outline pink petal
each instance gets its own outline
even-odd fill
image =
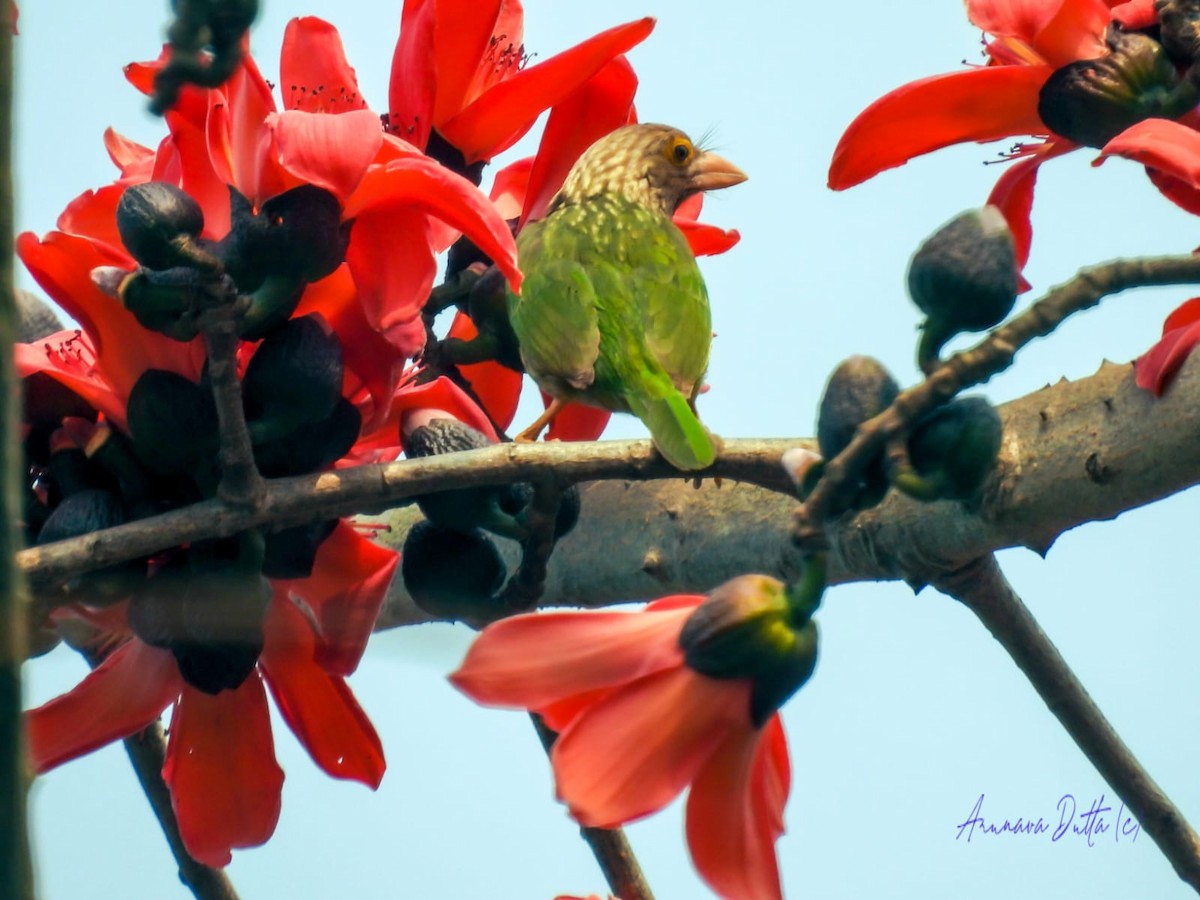
[[[266,129],[273,139],[273,146],[279,165],[292,176],[302,182],[314,184],[331,192],[344,202],[357,186],[381,147],[383,136],[377,115],[366,108],[337,115],[290,110],[266,116]]]
[[[1042,86],[1053,70],[1048,66],[990,66],[912,81],[875,101],[856,118],[846,130],[835,149],[828,180],[829,188],[840,191],[866,180],[884,170],[904,164],[912,158],[956,143],[994,140],[1010,136],[1043,134],[1047,131],[1037,114],[1038,95]]]
[[[654,18],[645,18],[606,30],[542,62],[524,69],[494,86],[450,120],[440,124],[439,129],[449,142],[462,151],[468,162],[487,159],[511,145],[529,128],[541,112],[564,101],[576,88],[594,75],[615,57],[628,51],[648,37],[655,24]]]
[[[168,786],[183,841],[192,858],[209,866],[222,867],[231,861],[231,849],[262,845],[272,834],[279,818],[284,773],[276,762],[266,697],[259,674],[254,670],[239,688],[212,696],[185,685],[172,719],[163,776]]]
[[[689,847],[696,869],[717,894],[724,897],[781,900],[782,894],[774,843],[782,832],[782,811],[788,795],[787,751],[779,716],[774,715],[762,732],[752,728],[732,729],[696,777],[687,801],[686,828]]]
[[[1151,391],[1157,396],[1161,396],[1174,378],[1200,339],[1200,298],[1192,298],[1175,310],[1165,322],[1162,339],[1135,362],[1136,380],[1138,386]]]
[[[260,661],[267,685],[283,718],[317,765],[332,777],[358,781],[374,789],[378,787],[386,767],[382,746],[377,733],[343,678],[329,674],[315,662],[316,641],[310,623],[291,601],[277,595],[271,605],[264,623],[265,645]]]
[[[39,774],[118,739],[134,734],[152,723],[179,694],[183,684],[171,653],[135,640],[127,642],[114,651],[72,690],[25,714],[31,766]]]
[[[638,82],[634,71],[624,56],[619,56],[606,64],[565,99],[551,109],[531,172],[520,224],[542,218],[551,200],[563,184],[570,169],[586,149],[597,140],[619,127],[628,123]]]
[[[629,681],[681,664],[682,656],[676,641],[683,622],[703,597],[694,597],[690,607],[664,611],[561,611],[518,615],[489,625],[475,640],[458,670],[449,676],[452,683],[473,699],[483,704],[520,707],[536,710],[565,697]]]
[[[573,720],[558,738],[551,753],[558,794],[581,826],[614,827],[657,811],[677,796],[697,775],[731,731],[749,729],[749,681],[710,679],[680,665],[648,675],[612,692]]]
[[[348,675],[357,667],[399,560],[397,553],[376,544],[359,534],[347,520],[341,520],[329,537],[322,542],[317,552],[312,573],[308,578],[274,582],[302,599],[315,616],[319,636],[317,662],[331,674]]]
[[[312,113],[339,113],[368,108],[360,92],[355,71],[348,63],[339,33],[333,25],[317,17],[291,18],[286,27],[281,51],[280,80],[284,109],[301,110]],[[378,129],[379,117],[374,117]]]

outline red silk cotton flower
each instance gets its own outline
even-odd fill
[[[966,0],[968,20],[989,35],[985,44],[986,64],[961,71],[917,80],[886,94],[863,111],[846,130],[833,154],[828,179],[830,189],[844,190],[915,157],[956,143],[993,141],[1016,136],[1035,135],[1035,142],[1021,144],[1008,156],[1017,160],[1000,178],[986,202],[1002,210],[1015,238],[1019,267],[1027,261],[1032,234],[1029,219],[1038,169],[1044,161],[1077,148],[1083,139],[1056,133],[1042,119],[1039,107],[1047,81],[1078,61],[1102,59],[1111,51],[1105,39],[1111,25],[1118,24],[1130,30],[1156,24],[1151,1],[1120,2],[1110,0]],[[1094,117],[1094,110],[1070,111],[1084,120]]]
[[[782,623],[783,608],[778,602],[767,611],[764,598],[779,599],[778,583],[760,576],[744,576],[705,596],[664,597],[639,612],[552,612],[520,615],[487,626],[450,680],[476,702],[536,711],[559,736],[550,752],[559,797],[581,825],[612,828],[657,812],[690,785],[686,816],[687,841],[698,872],[719,895],[736,900],[766,900],[782,897],[774,844],[783,830],[782,813],[791,784],[786,738],[776,708],[812,672],[816,638],[810,622],[793,633],[803,650],[789,657],[785,689],[759,694],[764,685],[756,676],[702,675],[691,658],[705,642],[691,640],[687,633],[723,631],[723,638],[754,641]],[[772,655],[757,643],[757,651],[739,660]],[[765,681],[780,687],[775,668]],[[731,645],[720,641],[723,654]]]

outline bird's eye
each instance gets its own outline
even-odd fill
[[[665,148],[665,154],[668,160],[675,165],[681,167],[687,165],[693,159],[694,149],[690,141],[681,135],[675,135],[667,144]]]

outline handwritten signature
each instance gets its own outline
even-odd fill
[[[1108,840],[1107,834],[1111,832],[1113,842],[1135,842],[1140,832],[1140,825],[1133,815],[1127,812],[1123,802],[1119,804],[1115,814],[1112,806],[1105,803],[1105,794],[1099,795],[1084,811],[1072,793],[1063,794],[1056,805],[1057,822],[1041,817],[996,820],[985,818],[983,811],[985,795],[981,793],[969,816],[957,826],[956,841],[964,839],[968,844],[974,836],[1021,835],[1038,836],[1048,834],[1052,843],[1074,836],[1084,838],[1089,847],[1094,847],[1099,840]]]

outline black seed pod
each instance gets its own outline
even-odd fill
[[[401,573],[406,588],[418,606],[433,616],[446,620],[487,621],[497,616],[496,593],[503,587],[506,571],[503,560],[493,542],[478,530],[464,532],[443,530],[427,522],[419,522],[408,532],[401,557]]]
[[[262,341],[248,365],[242,383],[244,405],[252,437],[258,443],[283,437],[300,425],[325,420],[331,415],[341,396],[343,373],[343,361],[340,341],[320,316],[311,314],[285,322]]]
[[[829,379],[820,406],[817,429],[818,445],[824,460],[832,460],[850,443],[859,425],[886,410],[899,393],[899,386],[885,368],[874,358],[863,356],[852,356],[838,366]],[[835,508],[866,508],[880,501],[888,488],[883,466],[883,454],[879,453],[865,468],[856,483],[851,485],[845,496],[835,503]]]
[[[908,442],[909,456],[920,479],[906,485],[904,478],[895,479],[896,486],[919,499],[968,499],[975,494],[994,467],[1001,447],[1003,427],[999,415],[989,402],[981,397],[957,398],[930,413],[918,422]]]

